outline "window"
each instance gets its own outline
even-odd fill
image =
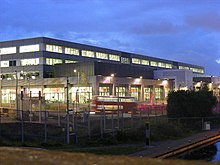
[[[40,74],[39,71],[35,71],[31,72],[21,72],[20,75],[20,79],[34,79],[39,78]]]
[[[9,62],[9,66],[16,66],[16,60],[10,60]]]
[[[94,58],[94,52],[92,51],[82,50],[82,56],[87,57]]]
[[[46,51],[60,53],[62,53],[62,47],[61,46],[51,45],[46,44]]]
[[[141,64],[144,65],[149,65],[149,61],[147,60],[141,60]]]
[[[179,66],[179,69],[184,69],[189,70],[189,67],[183,66]]]
[[[39,51],[40,47],[39,44],[34,44],[36,45],[30,45],[20,46],[19,49],[20,54],[21,53],[30,52],[34,52]]]
[[[108,54],[99,52],[96,52],[96,58],[101,59],[108,59]]]
[[[9,67],[9,61],[1,61],[1,67]]]
[[[109,54],[109,60],[116,61],[120,61],[120,56],[112,54]]]
[[[166,64],[166,68],[168,68],[172,69],[172,64]]]
[[[195,68],[191,68],[189,69],[196,73],[200,73],[203,74],[204,72],[204,70],[203,69]]]
[[[130,64],[130,59],[125,57],[121,57],[121,63],[126,64]]]
[[[21,66],[35,65],[39,65],[39,58],[34,58],[32,59],[22,59],[21,62]]]
[[[79,55],[79,49],[71,48],[65,48],[65,54],[75,55]]]
[[[158,62],[158,67],[162,67],[165,68],[166,66],[166,64],[161,62]]]
[[[16,52],[16,47],[8,47],[6,48],[0,48],[0,55],[11,54],[17,53]]]
[[[58,59],[46,58],[46,64],[49,65],[62,64],[62,60],[60,59]]]
[[[140,64],[140,59],[136,58],[132,58],[132,63],[135,64]]]
[[[157,67],[158,66],[157,62],[153,61],[151,61],[150,64],[152,66],[156,66]]]

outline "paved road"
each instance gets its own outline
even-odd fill
[[[176,149],[181,148],[190,144],[192,144],[199,141],[204,140],[208,138],[216,135],[220,135],[220,129],[216,130],[208,131],[205,131],[201,133],[195,134],[193,135],[182,139],[169,141],[164,142],[160,142],[151,144],[151,146],[147,146],[145,147],[146,149],[142,151],[132,154],[129,156],[146,157],[150,157],[152,158],[161,155],[165,153]]]

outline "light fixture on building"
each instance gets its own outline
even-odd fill
[[[163,80],[162,83],[163,86],[167,86],[168,84],[168,80]]]

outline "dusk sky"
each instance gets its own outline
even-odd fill
[[[0,18],[0,41],[2,41],[44,36],[102,47],[134,53],[194,64],[204,66],[207,75],[220,76],[220,0],[0,0],[0,7],[1,11]]]

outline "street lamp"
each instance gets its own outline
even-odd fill
[[[18,112],[18,80],[17,71],[15,71],[15,74],[16,78],[15,76],[16,80],[16,111],[17,119],[19,115]]]

